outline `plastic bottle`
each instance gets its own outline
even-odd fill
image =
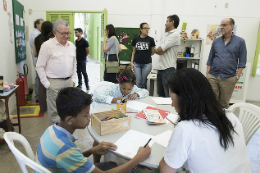
[[[195,48],[194,45],[192,45],[190,51],[190,57],[194,57]]]

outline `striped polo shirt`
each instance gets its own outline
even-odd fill
[[[69,173],[67,172],[76,173],[89,173],[93,171],[95,167],[92,162],[91,162],[85,157],[84,157],[79,148],[75,145],[75,137],[63,128],[55,124],[46,129],[46,130],[40,139],[39,144],[36,155],[36,162],[49,170],[54,173]]]

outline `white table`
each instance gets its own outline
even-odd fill
[[[126,114],[131,116],[131,129],[148,134],[153,135],[157,135],[165,131],[170,130],[168,129],[173,130],[174,128],[173,124],[169,123],[165,125],[147,125],[149,124],[145,120],[141,120],[134,117],[137,113],[128,113]],[[163,156],[166,149],[162,146],[156,143],[154,143],[151,148],[152,148],[152,152],[150,156],[147,159],[140,163],[142,165],[154,168],[158,168],[159,163]],[[88,127],[88,129],[92,137],[98,142],[104,141],[114,143],[122,136],[128,131],[123,131],[112,134],[101,136],[92,128],[90,123]],[[146,98],[138,100],[137,101],[143,102],[154,106],[160,109],[164,110],[169,111],[172,113],[176,114],[176,112],[174,108],[169,105],[157,105],[151,100],[151,96]],[[94,111],[92,112],[100,112],[110,110],[113,108],[115,109],[116,108],[116,104],[110,104],[112,105],[104,104],[100,104],[92,110]],[[115,152],[112,152],[116,155],[125,159],[129,160],[130,158],[127,157],[119,154]],[[129,112],[133,110],[127,110]],[[138,112],[140,111],[135,111]]]

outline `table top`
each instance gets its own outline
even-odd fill
[[[20,85],[16,85],[15,88],[11,89],[10,90],[6,92],[0,93],[0,99],[2,97],[6,97],[12,94],[13,94],[13,93],[19,86]]]
[[[137,131],[155,136],[168,130],[174,130],[174,124],[170,123],[163,125],[149,125],[146,120],[143,120],[135,118],[136,113],[128,113],[126,114],[131,116],[131,129]],[[154,168],[158,168],[159,163],[163,156],[165,152],[166,148],[155,142],[152,146],[152,153],[147,159],[140,163],[142,165]],[[91,135],[97,142],[101,142],[102,141],[114,143],[126,133],[128,131],[123,131],[112,134],[101,136],[91,127],[91,122],[88,128]],[[155,106],[157,108],[164,110],[169,111],[172,113],[176,114],[176,112],[174,108],[169,105],[156,105],[156,103],[150,98],[152,97],[147,97],[147,98],[136,100],[145,103]],[[98,112],[106,111],[111,109],[112,108],[116,109],[116,104],[110,104],[112,105],[104,104],[100,104],[93,109],[93,113]],[[122,158],[126,159],[130,159],[126,157],[117,153],[113,152],[115,154]],[[133,111],[128,109],[127,109],[128,112]],[[137,111],[135,112],[139,112],[141,111]]]

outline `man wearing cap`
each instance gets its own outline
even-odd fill
[[[86,91],[87,90],[91,89],[89,87],[88,81],[89,83],[88,76],[86,70],[86,59],[89,53],[89,44],[87,40],[82,37],[83,30],[80,28],[76,28],[75,30],[74,28],[75,34],[75,36],[78,37],[76,41],[75,40],[76,50],[77,68],[78,81],[78,85],[77,88],[82,88],[82,74],[83,74],[85,82],[86,87]]]

